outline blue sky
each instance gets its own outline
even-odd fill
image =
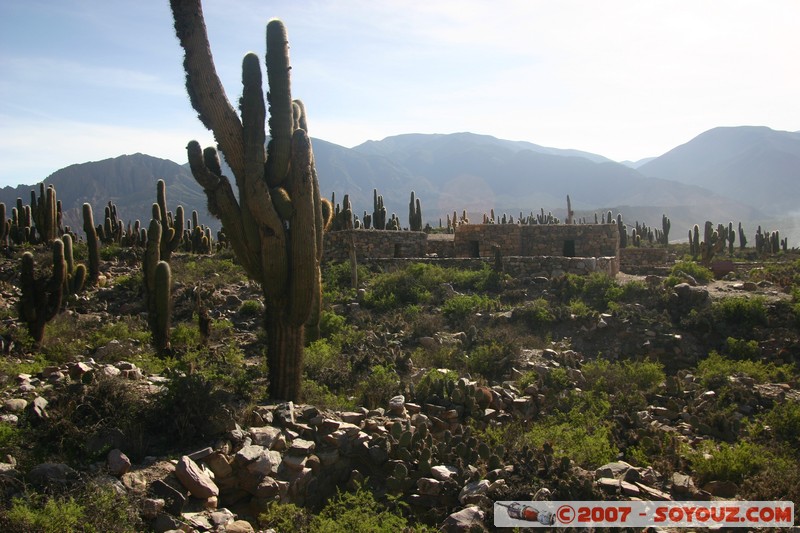
[[[466,131],[561,148],[576,148],[619,160],[657,156],[715,126],[760,125],[787,131],[800,130],[799,2],[795,0],[746,1],[732,0],[603,0],[205,0],[204,11],[217,67],[232,103],[240,96],[240,59],[251,49],[263,57],[266,21],[277,16],[289,27],[294,95],[305,101],[312,135],[347,147],[405,132],[444,133]],[[192,138],[208,146],[213,139],[197,120],[184,91],[180,48],[174,36],[168,0],[1,0],[0,11],[0,186],[36,183],[66,165],[140,152],[185,163],[184,146]]]

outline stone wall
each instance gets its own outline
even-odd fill
[[[480,224],[457,226],[454,243],[456,257],[493,257],[493,246],[499,246],[502,256],[556,256],[579,257],[617,257],[619,252],[619,234],[616,224],[583,224],[569,225],[565,224],[543,225]]]
[[[504,272],[514,277],[536,277],[541,276],[549,278],[557,277],[568,273],[580,275],[586,275],[597,272],[604,273],[614,278],[619,272],[616,257],[574,257],[552,256],[540,256],[530,257],[516,256],[516,257],[503,257],[503,264]]]
[[[349,260],[348,249],[351,237],[354,241],[358,259],[369,258],[405,258],[424,257],[427,252],[427,235],[423,232],[379,230],[362,230],[328,231],[324,237],[324,261],[342,261]]]
[[[674,261],[667,249],[662,247],[648,248],[627,247],[619,249],[619,254],[620,270],[625,273],[642,275],[662,273]]]
[[[533,272],[548,277],[562,273],[584,274],[599,271],[615,276],[619,271],[619,235],[616,224],[545,225],[482,224],[457,226],[455,234],[428,235],[423,232],[368,230],[348,230],[325,233],[324,261],[344,261],[349,259],[348,250],[350,239],[354,240],[358,260],[420,258],[433,256],[439,258],[467,258],[494,259],[493,246],[499,246],[505,269],[513,275]]]
[[[441,258],[451,258],[455,257],[454,234],[429,234],[427,241],[427,253],[429,256],[433,256]]]

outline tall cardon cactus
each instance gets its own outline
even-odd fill
[[[270,143],[265,151],[265,131],[266,111],[259,58],[250,52],[243,59],[243,90],[239,105],[241,117],[229,102],[215,69],[199,0],[170,0],[177,35],[185,53],[184,66],[189,97],[203,124],[211,131],[232,172],[240,195],[237,201],[228,178],[222,175],[216,149],[201,149],[197,142],[191,141],[187,148],[192,173],[207,195],[209,212],[220,219],[230,244],[248,276],[260,283],[265,299],[269,393],[272,398],[294,400],[299,398],[302,373],[304,334],[307,324],[313,332],[318,325],[321,300],[320,264],[324,230],[328,221],[323,218],[323,200],[320,195],[310,139],[308,135],[305,109],[301,102],[292,100],[287,33],[282,21],[272,19],[267,26],[266,68],[268,79],[269,127]]]

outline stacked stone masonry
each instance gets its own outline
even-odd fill
[[[344,261],[349,259],[349,245],[353,242],[358,260],[420,259],[426,257],[494,260],[495,249],[499,249],[505,272],[514,275],[540,275],[550,277],[565,273],[586,274],[602,271],[614,277],[619,271],[619,237],[617,224],[578,225],[504,225],[483,224],[458,226],[454,235],[428,235],[423,232],[364,230],[349,230],[326,233],[325,261]]]
[[[620,249],[619,254],[619,267],[622,272],[639,275],[658,274],[662,274],[674,260],[670,255],[667,249],[662,247],[654,248],[644,248],[628,247]]]

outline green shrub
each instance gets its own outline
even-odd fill
[[[364,304],[381,310],[386,310],[407,305],[426,303],[432,299],[432,291],[439,285],[444,282],[444,276],[441,268],[421,263],[414,263],[401,270],[374,276],[368,287]]]
[[[526,304],[523,308],[514,311],[514,317],[522,320],[532,329],[537,330],[549,326],[555,322],[555,317],[548,302],[543,298],[538,298]]]
[[[469,372],[477,374],[491,380],[496,380],[501,378],[512,365],[516,354],[513,346],[496,342],[491,342],[488,344],[479,345],[470,351],[466,359],[466,367]]]
[[[796,371],[793,365],[776,365],[772,362],[766,363],[759,361],[729,359],[712,350],[707,357],[698,363],[696,375],[704,386],[710,388],[717,388],[727,383],[729,376],[739,373],[747,375],[759,383],[774,381],[786,381],[787,377],[793,375]]]
[[[256,300],[244,300],[239,308],[238,313],[244,318],[257,318],[263,315],[264,311],[263,305],[260,301]]]
[[[284,503],[272,502],[263,513],[259,515],[258,519],[259,527],[267,529],[272,529],[277,533],[292,533],[300,531],[308,531],[312,516],[303,508],[290,503]]]
[[[355,409],[356,405],[353,399],[347,397],[341,394],[334,394],[327,386],[305,378],[301,388],[303,399],[306,403],[316,406],[316,407],[342,411],[347,411]]]
[[[383,533],[381,532],[392,533],[406,530],[408,524],[405,518],[388,510],[374,498],[373,494],[364,488],[360,488],[355,492],[340,492],[326,504],[319,514],[312,519],[309,531],[316,533],[353,533],[358,532]]]
[[[359,395],[363,400],[363,404],[370,409],[388,406],[389,399],[400,392],[400,379],[396,372],[392,369],[382,365],[377,365],[371,369],[370,373],[360,384],[358,389]]]
[[[305,350],[304,369],[307,378],[331,389],[337,391],[350,382],[351,363],[342,352],[340,346],[335,345],[327,339],[320,339],[310,344]]]
[[[5,454],[10,453],[12,449],[16,447],[20,442],[21,437],[19,429],[13,425],[4,422],[0,422],[0,453]]]
[[[574,299],[569,302],[568,308],[569,313],[579,319],[583,318],[587,318],[591,317],[596,314],[583,300],[579,299]]]
[[[36,531],[40,532],[67,533],[71,532],[96,533],[116,532],[121,533],[134,533],[143,529],[134,504],[128,497],[121,495],[111,486],[103,482],[91,481],[69,496],[57,496],[29,493],[22,497],[17,497],[12,500],[11,507],[4,513],[0,511],[0,523],[8,533]],[[3,517],[7,523],[3,524]]]
[[[640,391],[646,393],[654,392],[666,378],[662,363],[650,361],[629,361],[611,362],[606,359],[598,359],[583,364],[581,370],[587,382],[588,387],[592,390],[609,394],[614,394],[620,392]]]
[[[490,311],[499,307],[499,302],[495,299],[490,298],[484,295],[456,295],[446,300],[442,308],[443,314],[451,320],[460,321],[479,312]]]
[[[763,417],[763,423],[771,429],[771,434],[793,447],[795,451],[800,451],[800,403],[795,401],[787,400],[776,405]]]
[[[431,349],[419,347],[412,353],[411,358],[415,367],[436,369],[443,368],[454,370],[464,369],[466,361],[464,351],[454,345],[441,345]]]
[[[743,297],[731,297],[718,300],[712,303],[711,312],[713,318],[716,323],[725,323],[739,330],[751,329],[756,326],[764,326],[768,325],[766,300],[762,297],[756,296],[751,298]]]
[[[700,449],[690,454],[689,458],[695,474],[699,479],[701,485],[713,480],[740,483],[745,479],[767,468],[775,468],[774,457],[769,451],[762,447],[748,442],[742,442],[730,445],[723,442],[716,449],[710,441],[704,441]]]
[[[597,467],[614,459],[619,451],[614,441],[609,420],[612,405],[604,394],[572,390],[566,394],[559,395],[555,410],[536,424],[525,434],[524,439],[528,445],[540,447],[546,442],[553,446],[555,456],[566,456],[586,468]],[[549,376],[555,375],[551,370]]]
[[[88,336],[89,345],[91,349],[96,349],[107,345],[113,340],[123,341],[129,339],[139,343],[145,344],[149,343],[150,333],[145,322],[140,317],[131,317],[126,319],[112,322],[101,322],[99,328],[90,332]]]
[[[53,533],[78,532],[86,519],[86,509],[71,498],[50,498],[45,500],[43,504],[39,504],[20,498],[14,498],[11,507],[7,513],[7,517],[15,527],[19,527],[19,531],[40,531],[44,533]]]
[[[175,325],[170,332],[170,339],[172,347],[179,350],[184,349],[195,348],[201,344],[201,338],[199,328],[196,323],[187,323],[183,322]]]
[[[676,263],[672,268],[669,275],[665,281],[665,285],[669,286],[673,286],[686,281],[685,275],[688,275],[695,279],[699,284],[708,284],[714,277],[711,270],[693,261],[684,260]]]
[[[724,350],[726,354],[734,358],[741,359],[757,359],[760,354],[759,346],[757,341],[753,340],[748,341],[731,337],[727,337]]]
[[[544,375],[542,380],[544,387],[558,391],[569,389],[572,384],[568,376],[566,369],[557,366],[556,368],[552,368]]]
[[[586,468],[595,468],[614,460],[618,451],[612,440],[611,430],[608,424],[604,423],[592,426],[578,426],[570,422],[559,422],[548,420],[534,425],[524,436],[524,442],[530,446],[540,448],[546,443],[552,444],[556,457],[565,456]]]
[[[323,310],[320,317],[320,334],[322,338],[327,338],[334,334],[342,331],[346,326],[346,318],[332,311]]]

